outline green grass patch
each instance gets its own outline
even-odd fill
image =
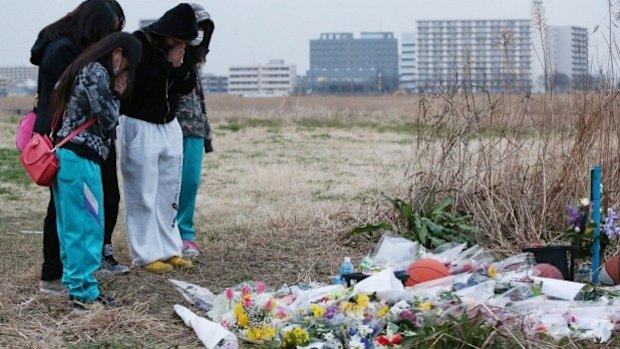
[[[220,125],[218,127],[219,130],[224,130],[233,132],[237,132],[241,130],[244,126],[238,123],[230,123],[226,124]]]
[[[15,149],[0,149],[0,180],[5,183],[12,183],[27,186],[31,184],[31,180],[23,168],[19,160],[19,152]]]

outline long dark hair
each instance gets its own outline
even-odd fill
[[[57,87],[53,93],[52,111],[61,112],[65,109],[71,95],[75,82],[75,78],[85,66],[93,62],[98,62],[106,68],[110,77],[110,89],[112,90],[115,85],[115,78],[112,65],[112,52],[118,48],[122,48],[122,56],[128,60],[128,81],[127,88],[122,97],[126,99],[129,95],[133,86],[136,69],[142,57],[142,46],[139,40],[129,33],[121,32],[116,32],[102,39],[88,48],[73,61],[66,69],[59,79]]]
[[[57,21],[45,27],[42,31],[43,37],[48,40],[53,40],[64,37],[72,38],[75,44],[82,50],[83,50],[104,37],[120,29],[117,26],[117,18],[124,26],[124,14],[119,4],[114,0],[85,0],[79,6]]]

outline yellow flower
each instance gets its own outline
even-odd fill
[[[379,310],[377,315],[380,317],[382,317],[386,315],[389,310],[389,307],[387,306],[385,306]]]
[[[326,309],[315,304],[312,304],[311,307],[310,307],[313,313],[313,315],[315,318],[319,318],[323,316],[325,314],[326,310]]]
[[[295,348],[298,346],[305,346],[309,344],[310,340],[309,333],[305,329],[301,328],[295,328],[284,333],[284,348]]]
[[[421,303],[418,305],[418,309],[425,311],[428,311],[432,309],[432,303],[430,302],[423,302],[425,303]]]
[[[276,334],[276,332],[274,328],[267,326],[263,327],[253,327],[249,328],[247,332],[245,334],[249,339],[258,341],[261,340],[271,340]]]
[[[261,338],[265,340],[271,340],[276,335],[276,331],[275,328],[267,326],[266,326],[262,329]]]
[[[247,314],[243,313],[241,313],[237,318],[237,324],[239,327],[244,328],[248,326],[249,320]]]
[[[249,339],[254,340],[261,340],[262,338],[262,332],[260,328],[255,327],[251,327],[246,333],[246,335]]]
[[[340,306],[341,310],[345,313],[349,312],[353,307],[353,304],[349,302],[343,302]]]
[[[356,300],[357,305],[361,306],[360,307],[367,307],[370,301],[368,296],[364,294],[361,295],[358,295],[357,299]]]
[[[243,309],[243,307],[241,303],[236,303],[234,307],[234,312],[237,318],[244,312]]]
[[[496,278],[498,273],[496,267],[494,265],[490,265],[488,269],[488,276],[492,278]]]

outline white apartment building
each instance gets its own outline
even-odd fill
[[[401,37],[401,49],[399,63],[399,88],[412,92],[416,92],[416,75],[417,71],[416,62],[416,33],[403,33]]]
[[[286,65],[283,60],[270,60],[267,64],[259,65],[230,66],[229,70],[228,83],[228,93],[245,96],[283,96],[288,95],[294,91],[296,78],[296,65]]]
[[[529,90],[531,83],[531,21],[526,20],[417,20],[417,70],[416,89],[420,92],[438,92],[454,90],[481,91],[518,91]]]
[[[549,28],[549,42],[551,58],[551,75],[557,75],[561,74],[566,77],[569,84],[568,88],[572,87],[577,88],[584,86],[589,74],[588,69],[588,32],[586,28],[567,26],[553,26]]]
[[[544,7],[541,0],[533,0],[531,7],[531,19],[493,20],[426,20],[416,21],[416,33],[404,33],[402,37],[399,69],[400,86],[410,91],[427,92],[436,92],[457,90],[498,92],[527,91],[542,92],[548,86],[553,86],[554,90],[559,91],[584,87],[588,79],[588,32],[586,28],[570,26],[550,26],[546,24]],[[545,71],[548,79],[545,84]]]
[[[33,81],[36,83],[38,75],[38,67],[34,66],[8,66],[6,67],[0,67],[0,78],[8,79],[8,88],[14,87],[20,84],[28,83]]]

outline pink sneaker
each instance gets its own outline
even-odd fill
[[[183,240],[183,248],[182,252],[184,257],[195,257],[199,255],[200,253],[200,249],[199,247],[194,241],[190,240]]]

